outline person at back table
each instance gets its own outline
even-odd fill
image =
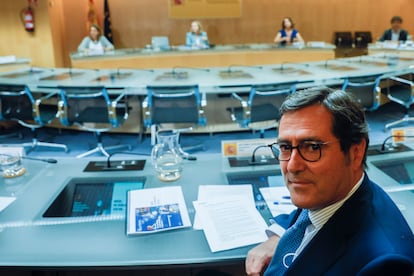
[[[90,27],[90,31],[89,36],[85,37],[82,41],[78,47],[78,52],[83,52],[83,53],[92,55],[95,54],[103,54],[107,51],[114,50],[114,46],[104,35],[103,37],[101,29],[98,25],[94,24],[93,23]]]
[[[408,32],[405,30],[400,27],[402,27],[403,19],[399,16],[393,16],[391,19],[391,28],[387,30],[386,29],[380,38],[379,41],[406,41],[408,37]]]
[[[274,42],[282,46],[291,44],[295,42],[303,43],[304,41],[298,30],[294,28],[295,26],[294,22],[293,21],[290,17],[287,17],[282,20],[282,28],[277,34],[274,40]]]
[[[191,24],[190,31],[186,33],[186,45],[187,47],[196,48],[202,49],[209,48],[209,43],[207,34],[203,29],[202,24],[198,21],[193,21]]]
[[[274,217],[276,223],[271,225],[268,230],[269,239],[249,251],[245,262],[247,275],[258,275],[266,269],[264,275],[345,275],[411,275],[414,270],[414,236],[409,226],[396,205],[384,190],[370,180],[366,173],[366,154],[369,141],[368,127],[363,110],[350,94],[340,90],[319,87],[315,89],[301,90],[289,96],[282,105],[277,142],[272,148],[280,163],[281,170],[293,204],[298,208],[291,213]],[[300,227],[296,221],[306,221],[310,219],[303,229],[302,235],[293,239],[291,233],[299,233]],[[297,240],[297,247],[288,249],[288,245],[293,247],[294,240]]]

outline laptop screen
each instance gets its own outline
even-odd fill
[[[169,40],[167,36],[153,36],[151,41],[153,49],[157,49],[166,50],[170,49]]]

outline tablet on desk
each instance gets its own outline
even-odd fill
[[[91,216],[95,217],[100,216],[126,216],[127,191],[134,190],[143,189],[145,182],[145,177],[136,177],[134,178],[76,178],[71,180],[60,193],[43,215],[43,217],[80,217]]]

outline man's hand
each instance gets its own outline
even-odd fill
[[[280,237],[276,235],[272,236],[266,241],[250,250],[248,253],[245,263],[245,266],[247,275],[255,276],[259,276],[267,267],[271,260],[275,252],[276,247],[279,241]]]

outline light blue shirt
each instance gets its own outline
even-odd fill
[[[200,34],[196,34],[192,32],[188,32],[186,35],[186,45],[187,47],[204,49],[205,48],[209,48],[209,44],[207,34],[206,32],[201,32]]]

